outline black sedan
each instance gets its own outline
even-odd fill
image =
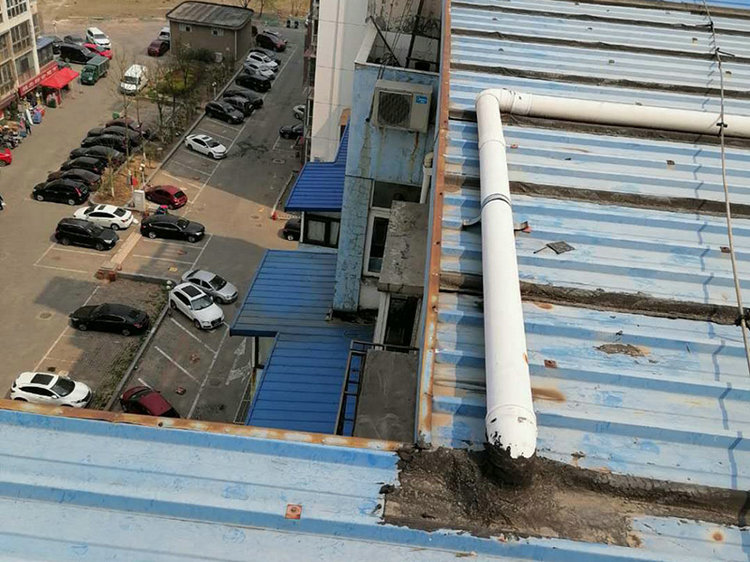
[[[112,332],[119,333],[125,336],[142,332],[149,328],[150,321],[149,317],[145,312],[129,306],[120,304],[100,304],[98,305],[90,305],[81,307],[69,315],[72,326],[81,331],[91,330]]]
[[[90,171],[100,175],[103,173],[107,164],[96,158],[88,157],[80,157],[78,158],[68,160],[61,165],[61,170],[81,169]]]
[[[97,185],[100,181],[101,176],[97,173],[82,169],[73,168],[68,170],[59,170],[48,175],[47,181],[63,178],[64,179],[71,179],[85,184],[90,187]]]
[[[81,142],[81,147],[86,148],[96,146],[112,148],[122,153],[127,152],[127,142],[125,138],[117,135],[103,135],[87,137]]]
[[[280,136],[285,139],[297,139],[301,137],[303,133],[303,124],[296,124],[294,125],[290,125],[282,126],[279,131]]]
[[[143,236],[147,236],[152,239],[157,238],[168,238],[186,240],[189,242],[197,242],[205,236],[205,228],[202,224],[173,215],[151,215],[143,220],[140,227],[140,231]]]
[[[205,113],[208,117],[212,117],[226,122],[232,124],[238,124],[244,122],[244,114],[225,101],[220,101],[216,102],[210,102],[205,105]]]
[[[77,148],[70,152],[70,158],[73,159],[83,156],[95,158],[108,163],[119,164],[124,162],[125,156],[122,152],[105,146],[92,146],[84,148]]]
[[[250,89],[235,85],[230,85],[224,92],[223,97],[241,97],[246,99],[251,102],[256,109],[261,108],[264,102],[262,97]]]

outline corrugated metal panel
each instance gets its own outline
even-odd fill
[[[603,288],[610,291],[709,304],[732,306],[736,304],[730,257],[720,249],[727,245],[726,224],[722,218],[683,213],[666,212],[518,196],[513,199],[514,221],[529,221],[531,232],[518,234],[516,241],[520,278],[525,281],[560,287],[595,290]],[[465,189],[445,196],[441,268],[443,272],[481,276],[481,232],[479,226],[466,229],[461,228],[462,221],[479,215],[479,191],[472,189]],[[750,300],[750,220],[734,220],[734,231],[739,269],[745,299]],[[558,255],[544,245],[562,240],[573,246],[574,250]]]
[[[669,87],[719,90],[719,78],[713,61],[671,56],[635,53],[620,50],[602,49],[502,40],[488,38],[452,35],[452,64],[479,65],[502,73],[524,72],[546,73],[551,76],[568,75],[599,82],[610,81],[626,81],[635,85],[640,84],[657,85],[665,89]],[[750,76],[745,65],[725,61],[725,91],[745,94],[750,87]]]
[[[532,41],[543,39],[559,40],[587,44],[595,48],[619,46],[635,50],[649,49],[684,53],[688,56],[712,54],[713,50],[711,34],[706,29],[684,29],[660,27],[648,27],[648,20],[631,24],[619,24],[606,21],[586,21],[562,18],[556,15],[544,16],[537,14],[496,13],[493,18],[487,18],[486,13],[473,9],[454,7],[452,11],[452,23],[454,31],[493,33],[502,35],[523,36],[525,40]],[[747,37],[735,35],[721,35],[717,38],[723,49],[737,57],[750,57],[750,48]]]
[[[580,133],[561,129],[543,129],[505,125],[504,132],[507,144],[511,147],[507,152],[510,180],[517,182],[638,195],[683,198],[722,202],[724,198],[721,179],[720,148],[716,146]],[[450,140],[446,157],[446,169],[450,175],[478,178],[479,166],[475,123],[451,121],[449,130]],[[750,204],[750,151],[730,148],[725,151],[733,203],[738,204]]]
[[[691,541],[717,531],[728,538],[712,552],[702,547],[691,550],[690,560],[737,559],[739,533],[737,529],[656,518],[640,518],[632,522],[642,547],[628,548],[556,539],[522,538],[476,538],[467,533],[420,531],[383,524],[381,487],[397,483],[399,457],[395,453],[307,444],[47,416],[0,410],[0,438],[4,445],[0,454],[0,540],[3,556],[26,560],[118,560],[153,562],[207,560],[246,561],[257,552],[274,561],[321,560],[448,561],[467,556],[480,560],[622,561],[651,560],[685,561],[684,550],[676,557],[672,540]],[[285,519],[288,504],[301,505],[300,519]]]
[[[569,307],[524,303],[524,313],[529,362],[539,427],[538,455],[587,468],[665,480],[745,490],[750,486],[750,442],[742,436],[750,433],[750,390],[740,332],[736,327]],[[484,351],[481,300],[472,296],[440,293],[438,345],[433,392],[433,444],[457,447],[477,446],[484,442]]]
[[[232,335],[277,337],[274,348],[267,362],[247,418],[247,425],[324,433],[334,433],[351,339],[372,341],[372,327],[326,320],[333,300],[337,254],[300,251],[282,251],[268,250],[262,260],[244,303],[231,329]]]
[[[194,23],[207,26],[225,27],[235,29],[243,27],[252,20],[253,10],[244,8],[237,6],[229,6],[206,2],[200,2],[184,1],[167,14],[167,18],[177,21]]]
[[[349,127],[347,126],[341,140],[335,162],[309,162],[304,165],[293,187],[285,206],[286,211],[341,211],[345,178],[349,131]]]

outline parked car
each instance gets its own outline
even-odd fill
[[[84,148],[77,148],[72,151],[69,156],[72,159],[83,156],[96,158],[107,163],[111,162],[112,164],[117,165],[124,162],[125,156],[123,153],[117,150],[103,146],[92,146]]]
[[[63,38],[63,43],[65,43],[82,46],[86,41],[82,36],[76,35],[65,35]]]
[[[104,56],[98,55],[91,58],[84,66],[80,74],[80,80],[82,84],[91,85],[95,84],[99,79],[107,75],[109,68],[110,60]]]
[[[73,168],[74,169],[60,170],[50,173],[47,178],[47,181],[50,181],[61,178],[74,180],[84,184],[90,188],[95,186],[100,182],[101,176],[98,174],[89,170]]]
[[[104,57],[110,60],[112,59],[113,55],[112,51],[108,48],[104,48],[93,43],[84,43],[83,47],[85,47],[96,54]]]
[[[190,319],[198,329],[211,330],[221,325],[224,320],[224,314],[221,308],[213,301],[212,297],[199,288],[190,283],[182,283],[173,288],[169,297],[169,305],[172,310],[178,310]]]
[[[250,53],[258,53],[266,56],[270,60],[280,65],[282,60],[279,58],[274,50],[261,47],[255,47],[250,49]]]
[[[162,27],[158,35],[157,39],[162,40],[164,40],[170,42],[171,40],[171,34],[169,25],[164,27]]]
[[[242,113],[246,117],[252,115],[255,109],[253,103],[242,96],[232,96],[230,97],[224,97],[221,101],[230,105],[234,108]]]
[[[226,147],[208,135],[198,134],[187,135],[185,141],[185,145],[188,149],[211,157],[218,160],[226,157],[227,153]]]
[[[42,37],[47,37],[52,40],[52,42],[53,54],[58,55],[60,52],[60,45],[64,42],[63,39],[58,36],[54,35],[47,35],[49,36],[44,36]]]
[[[275,72],[277,72],[279,68],[279,63],[264,53],[252,50],[246,57],[246,62],[252,61],[266,66]]]
[[[279,134],[282,138],[287,139],[297,139],[301,137],[303,133],[303,124],[296,124],[283,126],[279,129]]]
[[[244,114],[225,101],[211,101],[206,104],[205,111],[206,116],[215,118],[231,124],[239,124],[243,122],[245,117]]]
[[[229,304],[235,301],[238,296],[238,290],[234,285],[228,282],[220,276],[205,270],[197,269],[184,273],[181,280],[185,283],[190,283],[196,286],[220,303]]]
[[[263,106],[263,98],[259,95],[251,90],[237,85],[230,85],[224,92],[223,97],[242,97],[251,102],[256,109],[257,109]]]
[[[13,158],[10,149],[6,148],[0,151],[0,167],[3,167],[12,163]]]
[[[141,144],[143,140],[143,137],[140,132],[134,131],[127,127],[114,125],[110,126],[104,127],[101,132],[102,135],[113,135],[122,137],[127,139],[131,146],[137,146]]]
[[[290,241],[296,241],[300,239],[301,231],[301,220],[298,218],[289,218],[286,222],[282,232],[283,237]]]
[[[110,39],[103,31],[96,27],[89,27],[86,31],[86,40],[102,48],[108,49],[111,47],[111,43]]]
[[[148,314],[136,308],[121,304],[104,303],[104,304],[82,306],[69,315],[72,326],[80,331],[92,330],[119,333],[125,336],[142,332],[149,328],[150,322]]]
[[[85,157],[86,156],[65,161],[61,166],[61,170],[80,169],[88,170],[100,175],[103,173],[107,165],[97,158]]]
[[[89,195],[89,189],[82,183],[68,179],[59,179],[38,184],[33,188],[32,197],[38,201],[49,201],[63,203],[70,205],[80,205],[88,199]]]
[[[81,147],[86,148],[96,146],[112,148],[122,153],[126,153],[128,150],[128,145],[127,140],[123,137],[115,135],[103,135],[99,136],[86,137],[81,143]]]
[[[53,373],[31,372],[22,372],[11,385],[10,399],[38,404],[83,408],[89,404],[93,395],[91,390],[87,385]]]
[[[304,120],[306,110],[305,105],[297,105],[293,107],[293,114],[295,118],[300,120]]]
[[[285,50],[288,42],[277,33],[266,29],[265,31],[258,33],[256,37],[256,44],[261,47],[273,50],[277,52],[281,52]]]
[[[72,245],[93,248],[99,251],[111,250],[119,239],[117,234],[110,229],[106,229],[87,220],[78,218],[64,218],[59,221],[54,234],[54,239],[64,246]]]
[[[159,392],[146,386],[135,386],[125,391],[120,397],[120,405],[123,411],[127,413],[174,418],[180,418],[180,416],[174,408]]]
[[[85,64],[89,62],[93,58],[98,55],[85,47],[81,44],[62,43],[60,46],[60,53],[59,55],[61,60],[68,63]]]
[[[158,185],[146,189],[145,194],[146,199],[160,205],[165,205],[171,209],[176,209],[184,206],[187,202],[187,195],[178,187],[170,185]]]
[[[253,72],[259,76],[271,80],[275,80],[275,72],[269,66],[264,63],[260,63],[250,60],[252,61],[245,61],[243,64],[244,71],[248,71]]]
[[[185,240],[192,243],[201,240],[205,234],[205,228],[202,224],[172,215],[160,214],[162,215],[152,215],[144,219],[141,224],[140,231],[143,236],[147,236],[152,239],[157,238],[167,238]]]
[[[120,92],[127,95],[134,95],[143,89],[148,82],[146,67],[139,64],[132,64],[125,72],[120,83]]]
[[[235,83],[239,86],[252,89],[256,91],[263,92],[270,90],[271,86],[271,81],[253,74],[243,72],[235,78]]]
[[[143,123],[137,121],[130,117],[125,116],[113,119],[105,123],[105,127],[117,126],[126,127],[133,131],[141,134],[144,138],[149,139],[153,138],[154,134],[150,128]]]
[[[170,42],[160,39],[154,39],[149,45],[147,49],[147,54],[150,56],[159,57],[163,55],[170,50]]]
[[[78,209],[74,214],[75,218],[88,220],[97,225],[106,228],[116,231],[129,228],[133,223],[135,219],[130,211],[111,205],[97,204],[99,205],[92,205]]]

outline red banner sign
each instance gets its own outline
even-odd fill
[[[21,85],[18,89],[19,96],[23,96],[36,87],[45,79],[53,74],[59,69],[56,61],[49,61],[40,71],[40,73],[33,78]]]

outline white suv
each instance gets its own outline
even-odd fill
[[[102,31],[96,27],[91,27],[86,29],[86,38],[87,42],[94,44],[99,47],[106,49],[110,49],[111,44],[110,38]]]
[[[278,65],[275,61],[271,60],[268,56],[262,53],[254,51],[248,54],[246,58],[246,62],[255,62],[259,64],[264,65],[274,72],[278,71]]]
[[[172,310],[176,309],[180,311],[193,321],[194,325],[199,329],[210,330],[220,326],[224,320],[224,315],[222,309],[214,303],[213,298],[191,283],[183,283],[178,285],[170,292],[169,303]]]

